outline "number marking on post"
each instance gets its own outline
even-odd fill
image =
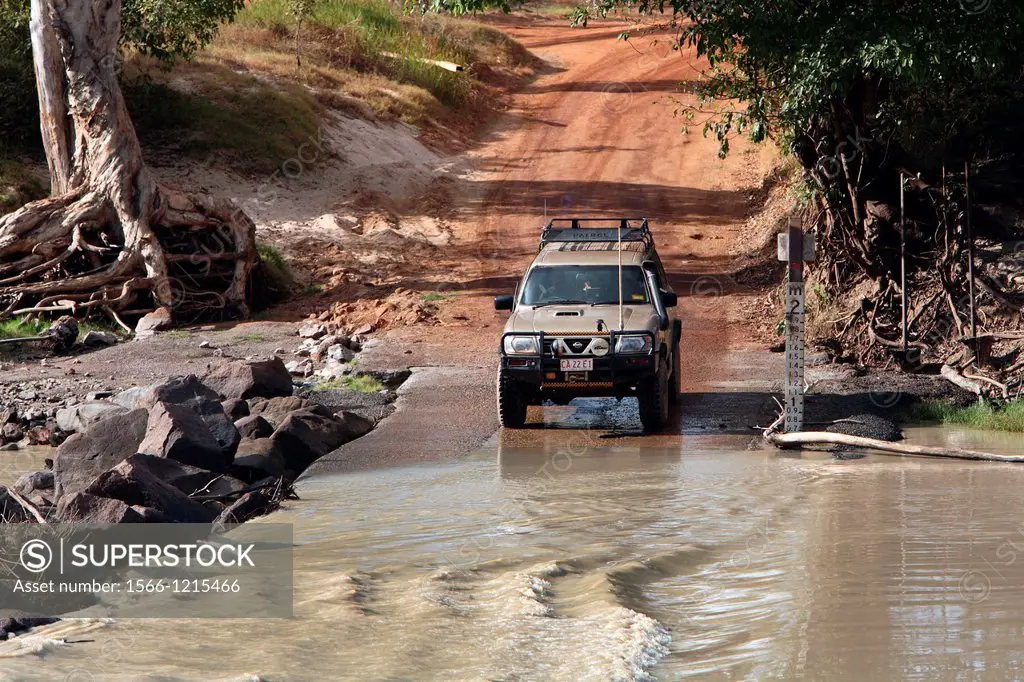
[[[805,360],[805,291],[803,282],[789,282],[787,286],[786,317],[786,391],[785,395],[786,405],[786,431],[791,433],[801,431],[804,423],[804,394],[805,378],[804,374]]]

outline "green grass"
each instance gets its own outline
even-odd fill
[[[257,252],[273,287],[277,289],[286,290],[292,287],[295,282],[293,273],[280,251],[275,246],[262,242],[257,242]]]
[[[234,341],[239,342],[251,342],[256,343],[265,341],[266,337],[264,334],[251,332],[237,335],[234,337]]]
[[[316,283],[305,286],[302,292],[304,296],[311,296],[316,295],[321,293],[325,290],[325,286],[322,284]]]
[[[999,406],[994,406],[987,403],[974,403],[965,407],[961,407],[938,401],[926,401],[910,407],[907,421],[936,423],[948,425],[958,425],[978,429],[1024,433],[1024,400],[1018,400]]]
[[[444,300],[452,300],[456,295],[452,293],[430,292],[421,295],[421,301],[428,303],[431,302],[436,302]]]
[[[367,375],[352,375],[319,383],[312,389],[316,391],[341,390],[364,393],[377,393],[385,388],[383,384],[371,376]]]
[[[451,72],[418,60],[423,58],[464,64],[472,61],[473,45],[480,35],[455,27],[455,23],[436,17],[403,17],[399,6],[382,0],[323,0],[315,5],[312,17],[300,38],[310,56],[360,71],[378,73],[398,82],[422,87],[446,105],[457,106],[468,98],[472,85],[468,74]],[[295,23],[288,0],[257,0],[237,14],[236,23],[242,27],[268,28],[279,35],[294,35]],[[314,42],[328,43],[331,47],[324,53]],[[385,51],[402,56],[398,58],[384,56]]]
[[[30,337],[39,335],[46,331],[51,324],[47,321],[43,320],[29,321],[19,318],[15,318],[0,322],[0,339],[8,339]]]

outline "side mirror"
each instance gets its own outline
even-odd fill
[[[669,292],[662,291],[660,294],[663,306],[666,308],[675,308],[678,304],[678,295],[673,292]]]
[[[513,310],[514,304],[514,296],[510,295],[496,296],[494,302],[495,311],[501,311],[505,310],[509,311]]]

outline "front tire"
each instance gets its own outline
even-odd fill
[[[675,404],[679,403],[681,399],[681,391],[682,387],[681,378],[681,357],[679,344],[674,347],[672,367],[672,373],[669,382],[669,399],[670,403]]]
[[[517,382],[499,368],[497,380],[497,409],[500,425],[506,428],[521,428],[526,424],[527,408],[527,401]]]
[[[669,378],[667,368],[661,367],[657,375],[643,381],[638,388],[639,418],[646,432],[656,432],[663,428],[668,421],[669,411]]]

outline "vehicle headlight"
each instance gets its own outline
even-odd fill
[[[616,354],[638,354],[651,352],[651,337],[644,335],[623,336],[617,337],[615,349]]]
[[[509,336],[504,338],[504,350],[506,354],[513,355],[528,355],[526,354],[536,355],[540,353],[538,345],[538,339],[534,336]]]

